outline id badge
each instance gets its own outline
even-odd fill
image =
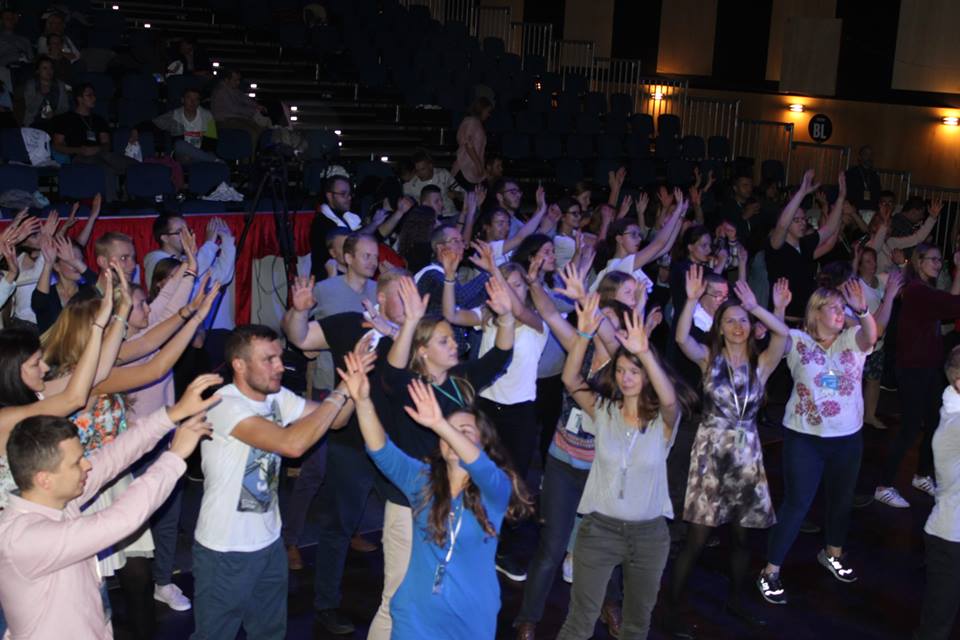
[[[869,189],[865,189],[863,193],[863,200],[864,200],[868,201],[872,199],[871,196],[871,192]]]
[[[573,408],[570,413],[565,425],[565,429],[569,432],[575,434],[579,433],[582,422],[583,411],[578,408]]]
[[[827,374],[822,377],[822,383],[823,387],[831,390],[835,391],[839,390],[839,376],[834,371],[830,370]]]
[[[96,135],[94,131],[90,130],[89,129],[86,133],[86,140],[89,142],[96,142]]]

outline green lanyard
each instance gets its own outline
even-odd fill
[[[455,380],[451,378],[450,381],[456,394],[456,398],[446,391],[440,386],[435,383],[431,383],[434,389],[456,404],[459,408],[464,408],[465,406],[463,399]]]

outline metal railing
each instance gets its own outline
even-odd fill
[[[787,183],[792,184],[799,184],[806,169],[813,169],[818,181],[825,184],[837,184],[840,172],[845,172],[849,167],[851,148],[848,146],[821,144],[805,142],[793,142],[791,148],[790,169],[787,173]]]
[[[624,93],[632,98],[634,111],[639,108],[641,65],[639,60],[596,57],[591,68],[588,86],[591,91],[602,93],[608,98],[615,93]]]
[[[477,31],[478,8],[475,0],[446,0],[444,10],[440,19],[441,22],[453,21],[463,23],[467,28],[468,32],[472,37],[476,37]],[[432,11],[432,15],[437,15]]]
[[[958,220],[960,220],[960,189],[928,185],[915,185],[911,187],[910,195],[919,197],[926,201],[941,201],[944,205],[933,231],[934,243],[940,247],[945,256],[950,255],[957,249],[956,245],[958,226]]]
[[[712,136],[723,136],[729,139],[731,143],[731,149],[736,136],[740,105],[740,100],[722,100],[711,98],[695,96],[688,96],[683,121],[683,135],[696,135],[706,139]]]
[[[792,149],[794,125],[790,123],[761,120],[738,120],[737,135],[733,142],[734,156],[754,158],[754,180],[759,181],[762,162],[766,160],[778,160],[784,165],[785,175],[790,175],[790,158]]]
[[[908,171],[902,171],[882,169],[876,169],[879,176],[882,189],[890,191],[894,193],[896,203],[902,203],[909,197],[911,185],[912,174]]]
[[[511,11],[509,7],[494,7],[482,6],[477,9],[476,36],[481,42],[488,37],[500,38],[508,46],[511,35]]]
[[[561,74],[570,73],[578,73],[588,78],[594,63],[594,43],[590,41],[566,40],[559,40],[554,42],[554,49],[552,57],[553,65],[552,70]]]
[[[524,23],[512,22],[510,26],[510,35],[507,41],[507,48],[508,52],[520,55],[525,63],[527,56],[534,55],[543,57],[546,62],[548,70],[552,68],[553,38],[553,25],[549,23]]]
[[[638,79],[638,101],[636,112],[650,114],[656,119],[660,114],[673,114],[682,118],[685,110],[687,95],[687,82],[662,78],[647,77]]]

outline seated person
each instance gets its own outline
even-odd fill
[[[450,172],[445,169],[435,168],[431,156],[424,150],[419,150],[411,158],[413,165],[413,175],[403,183],[403,194],[415,198],[421,198],[420,203],[433,207],[432,203],[424,202],[422,196],[425,186],[435,186],[442,203],[437,215],[444,216],[458,215],[458,212],[451,197],[451,193],[459,193],[462,197],[462,189],[457,184]]]
[[[213,115],[210,111],[200,106],[200,92],[194,88],[189,88],[184,91],[181,101],[183,105],[153,119],[155,125],[175,138],[174,153],[176,160],[182,163],[193,161],[218,162],[222,161],[212,152],[216,149],[217,127]]]
[[[212,77],[212,64],[205,52],[197,48],[194,40],[190,38],[182,38],[174,43],[172,47],[172,56],[167,67],[167,73],[174,75],[194,75],[206,77]]]
[[[77,62],[81,56],[79,50],[69,37],[64,34],[66,23],[64,15],[58,12],[52,12],[46,18],[44,33],[38,40],[37,45],[37,50],[38,54],[47,54],[49,49],[49,36],[56,35],[62,38],[62,47],[64,55],[71,63]]]
[[[241,74],[233,69],[223,72],[223,79],[218,83],[211,96],[211,110],[219,128],[233,128],[245,130],[250,134],[255,148],[262,132],[273,125],[271,121],[265,114],[267,110],[265,106],[258,103],[241,90]]]
[[[33,48],[29,40],[16,32],[16,27],[19,20],[19,13],[15,10],[7,8],[0,12],[0,66],[7,66],[11,64],[28,62],[33,59]]]
[[[55,78],[53,61],[47,56],[43,55],[38,57],[35,63],[35,77],[25,83],[17,98],[15,111],[22,115],[19,119],[23,126],[41,129],[49,132],[51,122],[54,117],[70,110],[70,100],[66,86],[63,82]]]

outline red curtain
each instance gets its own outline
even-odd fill
[[[255,215],[242,252],[237,256],[235,276],[236,300],[236,324],[248,323],[251,317],[253,260],[279,254],[273,213],[267,212]],[[109,231],[117,231],[127,234],[133,239],[142,272],[142,258],[157,246],[152,235],[152,225],[157,216],[112,216],[99,218],[86,252],[88,265],[95,265],[93,239]],[[196,235],[199,245],[204,241],[206,225],[212,218],[217,217],[224,219],[238,241],[244,224],[245,213],[221,214],[186,214],[184,218]],[[310,254],[309,229],[314,215],[312,211],[303,211],[291,214],[294,230],[295,249],[298,256]],[[68,234],[77,236],[85,223],[81,220]],[[9,224],[8,220],[0,222],[0,231]]]

